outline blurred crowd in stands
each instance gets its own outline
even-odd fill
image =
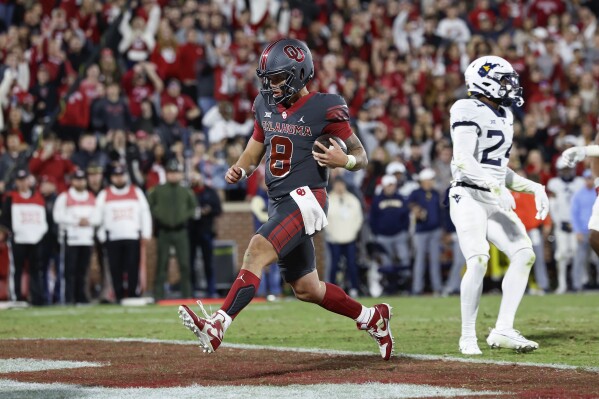
[[[452,153],[448,110],[456,99],[467,97],[462,73],[471,60],[488,53],[506,58],[519,73],[526,103],[515,110],[514,137],[510,167],[545,185],[558,174],[555,163],[563,149],[592,142],[596,133],[599,108],[599,2],[590,0],[319,0],[311,1],[289,0],[1,0],[0,7],[0,191],[8,199],[12,190],[39,192],[50,216],[55,199],[78,179],[86,179],[89,190],[106,203],[124,187],[118,176],[125,175],[128,199],[140,200],[157,186],[182,181],[193,195],[195,210],[172,225],[151,203],[143,205],[165,232],[171,232],[204,214],[210,214],[210,225],[201,231],[211,232],[222,201],[247,201],[263,194],[261,165],[248,180],[236,185],[225,185],[224,172],[239,157],[253,129],[252,105],[260,83],[255,75],[256,59],[266,44],[282,36],[304,40],[312,50],[316,73],[309,90],[341,94],[349,105],[352,125],[368,152],[369,168],[357,173],[332,172],[330,201],[347,193],[356,197],[365,217],[358,227],[336,236],[334,217],[327,240],[334,267],[329,268],[328,279],[337,279],[338,258],[348,277],[347,289],[354,295],[397,290],[404,277],[411,281],[408,291],[417,294],[425,291],[451,293],[459,289],[460,255],[446,210],[441,204],[451,179],[450,164]],[[565,286],[552,275],[557,225],[533,225],[550,268],[549,279],[536,275],[538,293]],[[361,284],[364,266],[375,259],[384,277],[382,287]],[[40,251],[40,286],[46,285],[48,260],[58,258],[57,248]],[[53,247],[67,228],[48,218],[48,233]],[[574,247],[588,244],[586,226],[578,222]],[[110,264],[112,277],[126,273],[125,285],[140,284],[128,271]],[[201,205],[200,198],[206,187],[216,192],[207,205]],[[390,227],[380,212],[390,211],[399,222]],[[15,219],[5,222],[4,242],[14,228]],[[83,224],[98,228],[100,217],[91,215]],[[572,278],[570,288],[581,290],[585,280]],[[598,274],[586,273],[587,255],[583,260],[587,284]],[[36,303],[55,302],[47,292]],[[135,289],[124,293],[116,286],[117,295],[135,296]],[[71,293],[70,301],[83,302],[79,294]],[[583,175],[584,165],[567,175]],[[149,238],[146,225],[138,230]],[[423,283],[427,269],[431,282]],[[9,206],[22,200],[13,196]],[[357,251],[345,246],[354,242]]]

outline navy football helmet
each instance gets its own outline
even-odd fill
[[[314,67],[311,53],[306,44],[301,41],[294,39],[280,39],[268,45],[261,54],[256,72],[258,77],[262,79],[262,86],[261,93],[269,105],[274,105],[287,102],[292,96],[300,91],[314,77]],[[271,81],[272,77],[280,74],[283,76],[284,81],[280,88],[282,95],[274,97]]]

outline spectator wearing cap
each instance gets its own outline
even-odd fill
[[[99,98],[91,105],[91,127],[96,131],[104,133],[110,130],[128,130],[132,124],[130,111],[126,101],[121,95],[121,90],[117,81],[107,84],[105,97]]]
[[[402,162],[396,161],[392,161],[386,166],[385,171],[386,175],[394,176],[396,178],[398,190],[399,194],[400,194],[406,198],[408,198],[412,192],[419,188],[419,184],[409,178],[406,168]]]
[[[369,221],[372,232],[375,236],[375,240],[385,249],[385,253],[383,257],[383,265],[388,266],[392,265],[401,267],[401,269],[408,270],[410,266],[411,256],[409,243],[410,239],[409,231],[410,223],[410,211],[406,198],[397,191],[397,178],[393,175],[384,175],[381,182],[382,188],[382,192],[374,197],[371,204]]]
[[[22,142],[18,135],[14,134],[9,134],[6,138],[6,150],[0,157],[0,187],[2,192],[6,189],[13,189],[15,179],[15,175],[18,170],[27,168],[29,154],[27,150],[27,146]]]
[[[441,240],[441,216],[441,202],[440,195],[434,188],[435,173],[432,169],[426,168],[419,173],[420,187],[411,194],[408,201],[416,223],[414,239],[415,257],[412,287],[412,294],[419,295],[423,293],[425,287],[424,278],[427,262],[433,292],[437,294],[441,293],[442,287],[440,258]]]
[[[86,173],[79,168],[71,177],[71,186],[67,191],[60,194],[56,200],[53,209],[54,222],[59,226],[59,240],[64,250],[64,284],[65,304],[88,303],[85,291],[87,273],[90,265],[92,250],[94,242],[94,228],[91,223],[95,205],[95,195],[87,190]]]
[[[41,248],[40,243],[48,229],[44,199],[38,191],[32,190],[27,170],[21,169],[16,172],[16,189],[8,194],[3,204],[3,209],[1,217],[2,225],[12,232],[12,253],[14,269],[11,273],[13,279],[11,283],[11,300],[26,300],[21,285],[21,277],[26,263],[28,263],[30,277],[29,290],[32,305],[44,305],[44,291],[43,273],[41,259]]]
[[[193,100],[187,95],[181,93],[181,83],[176,79],[171,79],[168,83],[166,89],[161,96],[161,105],[163,106],[167,104],[174,104],[178,110],[178,120],[180,125],[184,127],[193,126],[196,128],[201,129],[201,120],[200,118],[201,114],[200,110]]]
[[[585,181],[584,187],[579,190],[573,195],[571,205],[571,213],[572,229],[576,236],[577,245],[571,275],[572,286],[573,290],[577,292],[582,290],[585,284],[589,283],[587,266],[591,257],[591,250],[589,240],[589,233],[588,224],[592,214],[593,206],[597,197],[595,189],[593,176],[591,170],[587,169],[583,174]]]
[[[31,172],[35,177],[39,178],[43,175],[52,176],[56,181],[57,189],[59,193],[65,191],[67,187],[65,176],[68,176],[74,172],[76,168],[72,162],[61,155],[59,147],[59,141],[55,134],[51,133],[41,141],[41,148],[34,152],[32,157],[29,162],[29,168]]]
[[[216,281],[213,262],[213,242],[216,235],[216,228],[215,223],[216,219],[222,212],[221,200],[217,192],[205,182],[204,177],[201,173],[193,171],[191,178],[191,187],[195,196],[197,203],[193,219],[189,222],[189,233],[191,253],[190,261],[191,269],[191,281],[195,291],[197,284],[196,274],[194,265],[196,259],[197,247],[201,249],[203,262],[207,285],[207,294],[211,297],[216,296]]]
[[[190,279],[190,253],[189,248],[188,225],[189,220],[194,217],[197,204],[194,194],[189,188],[181,185],[183,177],[183,166],[173,159],[167,163],[166,172],[166,183],[155,187],[149,192],[148,199],[151,212],[154,219],[157,232],[158,258],[154,290],[154,299],[159,300],[165,297],[164,289],[169,261],[171,246],[175,249],[181,277],[180,285],[183,298],[190,298],[192,293]]]
[[[110,186],[100,192],[96,199],[96,205],[92,220],[92,225],[101,226],[98,233],[100,241],[105,243],[115,296],[118,302],[125,297],[138,297],[138,290],[140,259],[140,240],[146,240],[151,238],[152,228],[151,216],[148,203],[142,191],[137,187],[129,182],[125,166],[117,165],[112,168],[110,176]],[[124,274],[127,274],[127,290],[123,286]]]
[[[345,258],[346,270],[346,275],[344,279],[349,278],[349,295],[353,297],[357,297],[359,293],[359,288],[358,267],[356,261],[356,242],[363,223],[363,212],[362,205],[357,197],[348,190],[345,182],[342,177],[337,177],[333,182],[332,190],[329,196],[329,211],[327,216],[329,224],[327,228],[325,237],[330,253],[330,266],[328,276],[328,281],[333,283],[337,282],[339,266],[342,256]]]

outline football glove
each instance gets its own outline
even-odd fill
[[[536,189],[534,192],[535,199],[535,203],[537,211],[535,218],[539,220],[543,220],[546,218],[549,211],[549,200],[545,190],[545,186],[540,185],[540,188]]]
[[[587,155],[586,146],[576,146],[565,150],[562,154],[562,158],[565,162],[566,166],[571,168],[576,166],[577,163],[583,161]]]
[[[490,188],[491,193],[496,197],[499,207],[507,212],[516,208],[515,200],[510,191],[503,185],[492,185]]]

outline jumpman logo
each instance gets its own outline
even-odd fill
[[[243,277],[245,276],[242,274],[236,279],[238,279],[243,280],[241,281],[245,284],[246,283]]]
[[[299,118],[298,123],[305,123],[303,114],[300,119]]]

